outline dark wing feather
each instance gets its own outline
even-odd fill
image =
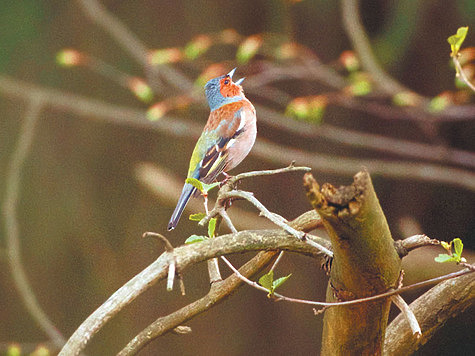
[[[213,146],[209,148],[201,162],[201,166],[199,170],[199,176],[202,181],[206,183],[210,183],[226,168],[228,152],[228,145],[234,140],[243,132],[243,127],[233,132],[225,132],[228,136],[221,136]],[[234,123],[233,128],[235,129],[239,128],[241,118],[240,116],[241,110],[238,110],[234,115],[233,119]]]

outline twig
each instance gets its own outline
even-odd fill
[[[300,240],[305,242],[309,244],[320,251],[328,256],[333,256],[333,252],[323,246],[320,245],[314,241],[306,238],[306,233],[296,230],[286,223],[282,221],[282,219],[277,217],[272,213],[249,192],[241,191],[237,191],[235,190],[230,192],[226,192],[221,195],[222,199],[231,198],[240,198],[248,200],[251,203],[259,210],[261,214],[285,231],[291,234]]]
[[[367,36],[365,32],[360,18],[357,0],[342,0],[341,4],[343,24],[346,32],[352,43],[354,48],[358,55],[365,70],[371,73],[372,77],[376,82],[387,94],[392,95],[409,90],[397,82],[384,71],[379,64],[374,55]]]
[[[475,92],[475,87],[470,81],[467,77],[460,63],[458,58],[459,56],[459,54],[456,55],[451,57],[456,68],[457,77],[461,78],[464,83],[473,91]]]
[[[168,276],[167,279],[167,288],[166,286],[167,291],[172,291],[173,287],[176,270],[176,262],[173,256],[173,247],[169,241],[166,237],[158,233],[152,232],[146,232],[141,236],[144,238],[151,237],[155,238],[161,242],[162,242],[165,247],[166,252],[168,252],[172,256],[169,262]],[[179,273],[180,284],[182,295],[185,295],[184,285],[180,274]]]
[[[243,179],[254,178],[254,177],[272,175],[290,172],[294,172],[298,171],[307,172],[311,171],[311,167],[303,167],[295,166],[295,161],[292,161],[290,165],[286,167],[278,169],[270,170],[264,170],[247,172],[238,174],[239,175],[234,176],[229,179],[230,184],[235,184],[234,183]]]
[[[270,170],[253,171],[249,172],[242,173],[235,176],[229,176],[225,184],[220,188],[216,202],[214,208],[210,211],[206,210],[206,215],[199,223],[199,225],[203,226],[207,224],[210,219],[218,215],[223,215],[223,211],[227,215],[225,206],[224,202],[230,198],[224,195],[228,193],[233,189],[235,184],[240,180],[254,177],[271,175],[289,172],[298,171],[302,171],[307,172],[311,170],[310,168],[306,167],[295,167],[293,160],[290,165],[286,167],[278,169]],[[287,221],[285,219],[277,214],[272,213],[275,219],[279,220],[286,225]],[[231,229],[232,222],[229,219],[229,222],[226,222]]]
[[[443,282],[435,286],[415,300],[410,306],[417,318],[423,332],[422,337],[416,340],[412,336],[412,332],[407,323],[405,317],[401,314],[396,317],[387,327],[384,349],[386,355],[411,355],[423,345],[427,343],[438,331],[447,326],[446,322],[454,317],[462,313],[472,306],[475,298],[474,290],[475,286],[475,276],[471,274],[452,280]]]
[[[268,162],[279,164],[286,164],[290,161],[305,162],[325,173],[351,176],[363,166],[367,167],[372,173],[395,179],[413,179],[422,181],[446,183],[475,191],[475,175],[470,171],[439,165],[420,163],[394,162],[373,159],[363,160],[314,153],[280,145],[259,138],[251,152],[252,155]],[[66,110],[88,119],[97,118],[117,124],[123,124],[134,127],[153,129],[165,134],[175,137],[189,137],[195,139],[202,130],[201,126],[192,122],[187,122],[171,117],[165,117],[153,123],[145,119],[146,115],[145,111],[128,107],[113,105],[81,96],[24,83],[0,75],[0,91],[9,96],[22,98],[28,100],[37,95],[43,95],[45,105],[51,105],[54,109]],[[459,107],[468,111],[473,119],[473,108]],[[279,151],[279,155],[274,154]]]
[[[398,307],[408,322],[411,328],[412,332],[416,337],[416,338],[420,338],[422,334],[421,329],[417,320],[414,314],[410,308],[404,300],[400,295],[394,295],[390,297],[391,301]]]
[[[77,0],[85,15],[92,21],[102,28],[133,58],[144,67],[147,74],[151,78],[149,80],[153,87],[161,91],[164,87],[162,83],[157,79],[156,74],[161,74],[174,86],[179,88],[188,90],[192,87],[192,83],[184,76],[164,65],[157,67],[151,65],[147,59],[149,51],[146,45],[141,41],[117,18],[110,13],[102,4],[95,0]]]
[[[394,242],[395,247],[398,252],[399,256],[402,258],[408,254],[411,251],[420,247],[427,246],[440,245],[440,240],[432,239],[427,236],[423,234],[417,234],[419,235],[414,235],[407,238],[403,240],[399,240]]]
[[[166,316],[159,318],[143,330],[128,343],[116,356],[128,356],[136,354],[154,339],[172,330],[178,325],[208,310],[221,302],[244,283],[233,274],[222,282],[211,286],[209,293],[205,296],[174,312]],[[273,258],[276,252],[261,252],[248,262],[240,269],[243,275],[252,276],[266,266]]]
[[[475,270],[467,269],[460,271],[423,281],[398,289],[394,289],[390,291],[369,297],[339,302],[320,302],[301,299],[288,297],[277,293],[273,293],[273,297],[278,301],[284,301],[302,304],[321,306],[328,308],[332,307],[353,305],[357,304],[364,303],[401,294],[406,291],[415,289],[445,280],[455,278],[470,273],[475,272]],[[225,258],[221,256],[223,260],[234,273],[247,284],[259,290],[269,293],[269,290],[255,282],[248,279],[240,274],[238,270],[232,266],[232,264]]]
[[[297,240],[280,230],[261,230],[257,231],[244,231],[234,234],[223,235],[194,244],[181,246],[174,249],[174,253],[177,269],[183,271],[191,265],[222,255],[244,252],[267,250],[290,250],[316,257],[321,257],[321,253],[309,245]],[[113,294],[78,327],[60,352],[61,356],[77,355],[83,350],[89,341],[110,319],[142,293],[158,281],[166,278],[170,259],[170,253],[166,252],[141,272],[136,275]],[[314,221],[307,220],[309,214],[315,216],[312,212],[307,212],[304,217],[293,225],[304,231],[308,231],[306,226],[300,223],[305,222],[310,227],[314,227]],[[320,244],[330,246],[326,240],[315,236],[314,239],[318,240]],[[179,325],[184,321],[180,321],[175,327]]]
[[[44,104],[42,96],[40,96],[31,99],[24,117],[17,143],[8,166],[6,176],[6,188],[4,201],[2,205],[2,212],[5,224],[6,247],[9,263],[15,286],[26,308],[33,319],[56,347],[60,348],[67,342],[41,307],[29,282],[21,258],[20,228],[17,216],[17,209],[19,202],[20,191],[21,173],[25,160],[28,154],[33,141],[36,127]]]
[[[280,261],[284,254],[284,251],[281,251],[278,256],[277,258],[270,269],[270,271],[273,271],[276,267]]]
[[[230,229],[232,233],[236,233],[238,232],[231,220],[225,209],[223,209],[219,212],[226,224]]]

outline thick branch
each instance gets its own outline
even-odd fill
[[[416,351],[436,334],[444,325],[448,320],[462,313],[475,302],[475,274],[471,273],[460,277],[443,282],[434,287],[413,302],[410,306],[416,317],[421,327],[422,332],[422,336],[418,339],[414,337],[408,323],[402,315],[398,315],[387,328],[384,350],[386,355],[408,355],[412,354]]]
[[[234,234],[224,235],[198,243],[175,248],[173,253],[176,263],[176,268],[181,272],[192,265],[218,256],[244,252],[264,250],[285,250],[292,251],[315,257],[321,257],[320,253],[311,246],[296,239],[291,235],[279,230],[260,230],[258,231],[245,231]],[[159,280],[166,278],[168,270],[168,264],[172,255],[166,251],[158,259],[120,288],[100,307],[87,318],[75,332],[61,351],[59,355],[77,355],[84,349],[90,338],[100,330],[105,323],[138,296]],[[327,247],[331,245],[324,239],[307,235],[322,245]],[[306,230],[305,226],[300,226],[302,230]]]
[[[239,287],[244,283],[234,274],[223,281],[213,284],[210,291],[207,295],[180,309],[169,315],[159,318],[143,330],[129,342],[125,348],[117,354],[119,356],[134,355],[156,338],[172,330],[177,326],[208,310],[223,301],[228,297]],[[257,273],[270,263],[278,252],[261,252],[251,260],[247,262],[244,266],[240,268],[240,273],[249,278]]]
[[[375,193],[368,173],[364,171],[357,174],[352,185],[337,188],[325,183],[321,190],[311,174],[306,174],[304,181],[309,199],[318,212],[331,239],[334,256],[331,271],[331,278],[327,291],[327,301],[349,300],[378,294],[396,286],[400,269],[400,260],[393,243],[387,223]],[[325,313],[324,322],[322,355],[348,354],[381,354],[385,331],[389,310],[389,300],[385,299],[345,308],[331,308]]]

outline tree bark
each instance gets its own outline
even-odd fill
[[[450,319],[459,315],[474,304],[475,296],[475,274],[473,273],[450,280],[445,281],[432,288],[414,301],[410,306],[416,317],[421,327],[422,333],[422,337],[416,339],[403,315],[399,315],[392,321],[387,330],[384,351],[384,355],[408,355],[412,354],[431,339],[445,324]]]
[[[355,175],[353,185],[337,188],[325,183],[321,189],[310,173],[304,177],[308,197],[313,206],[317,210],[330,237],[334,254],[330,274],[330,279],[327,289],[327,302],[350,300],[375,295],[396,287],[400,271],[400,259],[396,251],[390,231],[376,195],[368,172],[362,171]],[[325,312],[321,355],[381,355],[387,323],[390,303],[389,298],[376,301],[347,307],[334,307]]]

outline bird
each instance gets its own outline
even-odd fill
[[[236,167],[249,153],[255,141],[257,133],[256,118],[256,110],[250,101],[246,97],[241,85],[245,77],[233,82],[232,78],[237,68],[235,68],[227,74],[209,80],[204,87],[206,97],[210,110],[209,118],[195,146],[190,160],[187,178],[194,178],[208,184],[216,180],[219,174],[224,173]],[[168,231],[173,230],[177,225],[185,207],[192,195],[196,196],[200,195],[192,184],[185,183],[175,209],[168,224]]]

